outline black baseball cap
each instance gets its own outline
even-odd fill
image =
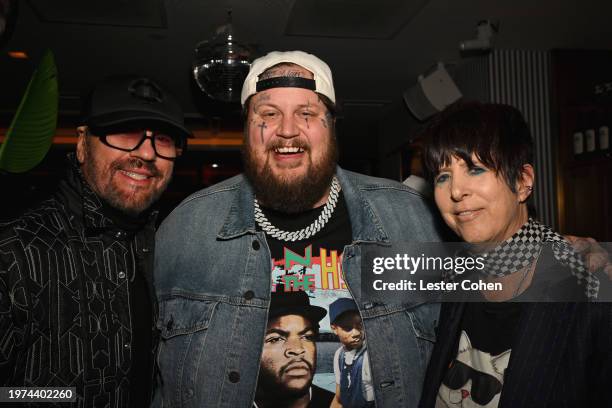
[[[131,76],[124,76],[120,77],[110,77],[98,83],[92,91],[85,97],[83,105],[83,124],[87,125],[94,133],[112,130],[121,130],[121,128],[135,126],[154,127],[168,133],[171,136],[179,136],[184,138],[193,137],[192,133],[185,127],[182,109],[176,99],[153,80],[145,77]]]
[[[330,304],[329,308],[330,318],[330,323],[334,324],[338,317],[346,312],[350,311],[354,311],[359,312],[357,306],[356,302],[351,298],[337,298],[334,302]]]
[[[327,313],[326,309],[318,306],[310,305],[310,300],[307,293],[301,290],[285,291],[283,285],[278,285],[276,291],[271,293],[271,301],[268,319],[272,319],[281,316],[293,314],[308,318],[312,324],[317,325],[324,318]]]

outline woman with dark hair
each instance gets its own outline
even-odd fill
[[[532,218],[528,206],[534,185],[533,145],[528,127],[520,112],[511,106],[462,101],[450,107],[438,116],[427,129],[424,161],[429,178],[433,181],[435,201],[445,222],[463,241],[484,245],[486,258],[484,280],[502,283],[502,291],[481,292],[481,302],[447,303],[442,305],[436,344],[430,361],[420,407],[596,407],[611,406],[608,392],[612,375],[612,309],[610,303],[590,303],[598,296],[599,280],[587,272],[582,262],[562,236]],[[542,303],[559,295],[583,302]],[[558,279],[553,282],[542,278],[552,267]],[[451,281],[457,277],[450,274],[444,278]]]

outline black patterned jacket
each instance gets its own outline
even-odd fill
[[[77,388],[78,400],[73,407],[113,407],[148,406],[148,401],[130,402],[130,391],[135,381],[132,373],[134,326],[133,306],[130,302],[131,286],[136,272],[144,275],[153,310],[148,315],[152,318],[149,331],[151,348],[147,352],[153,355],[156,343],[153,326],[157,313],[152,283],[155,213],[134,228],[134,224],[123,224],[123,229],[83,180],[73,157],[67,179],[61,182],[57,194],[12,222],[0,225],[0,386],[73,386]],[[147,380],[149,385],[152,377],[150,372]],[[48,407],[54,405],[46,403],[40,406]]]

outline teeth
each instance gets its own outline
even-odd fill
[[[287,154],[300,153],[304,151],[302,148],[296,147],[282,147],[274,149],[276,150],[274,151],[281,154]]]
[[[126,175],[131,178],[138,180],[144,180],[148,178],[148,176],[132,172],[122,170],[122,173]]]

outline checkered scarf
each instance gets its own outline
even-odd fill
[[[485,257],[485,268],[482,272],[489,276],[502,277],[520,270],[535,262],[541,251],[543,243],[551,243],[555,259],[562,264],[570,268],[571,273],[577,280],[579,285],[583,285],[588,299],[593,300],[597,299],[599,288],[599,281],[596,277],[589,273],[581,258],[564,238],[550,228],[530,218],[514,235],[491,251],[481,256]],[[452,270],[446,272],[443,277],[447,281],[453,282],[459,275]]]

